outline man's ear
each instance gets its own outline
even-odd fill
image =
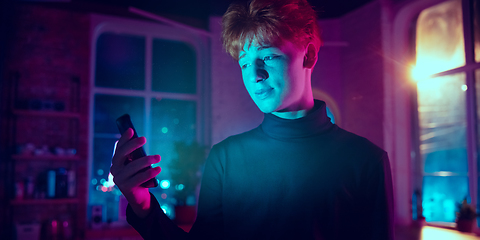
[[[306,49],[303,66],[306,68],[312,69],[315,65],[317,61],[317,52],[315,46],[311,43],[309,43]]]

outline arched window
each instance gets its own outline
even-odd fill
[[[114,186],[109,170],[114,146],[120,135],[114,120],[125,113],[130,114],[139,136],[144,136],[148,139],[145,148],[148,155],[158,154],[162,156],[161,166],[162,172],[159,180],[168,181],[169,172],[168,165],[171,159],[176,156],[174,143],[179,142],[208,144],[207,118],[207,106],[205,97],[209,95],[205,88],[209,65],[208,38],[188,29],[177,28],[155,23],[95,15],[91,18],[93,23],[92,36],[92,61],[91,128],[89,188],[89,206],[99,205],[103,206],[104,222],[113,222],[124,219],[126,202],[120,192]],[[174,203],[171,195],[172,189],[159,188],[151,189],[169,217]]]

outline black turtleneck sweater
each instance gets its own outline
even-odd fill
[[[127,208],[127,218],[130,224],[146,239],[393,239],[393,230],[392,187],[389,163],[387,153],[366,139],[346,131],[331,123],[326,114],[325,102],[316,100],[314,109],[305,117],[293,120],[279,118],[271,114],[265,114],[264,120],[260,126],[252,130],[226,139],[213,147],[207,160],[202,181],[196,222],[188,234],[173,224],[160,208],[156,199],[152,199],[152,212],[144,219],[137,218],[131,209]]]

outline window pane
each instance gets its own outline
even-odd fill
[[[103,182],[104,181],[108,180],[109,171],[115,143],[119,139],[113,138],[94,138],[93,152],[94,152],[92,165],[91,180],[91,186],[92,190],[96,190],[96,186],[102,186]]]
[[[117,221],[118,216],[118,196],[121,194],[118,189],[114,188],[113,185],[112,179],[109,180],[109,174],[114,146],[117,139],[109,138],[94,138],[93,151],[93,160],[91,170],[91,179],[89,179],[89,205],[102,205],[106,216],[105,220]]]
[[[475,0],[473,4],[474,11],[474,25],[475,45],[475,58],[476,62],[480,62],[480,2],[479,0]]]
[[[189,143],[196,140],[196,103],[192,101],[161,99],[163,100],[152,99],[152,130],[151,139],[149,139],[151,154],[160,154],[162,157],[161,166],[165,167],[176,154],[174,151],[174,141],[184,141]]]
[[[455,220],[456,203],[458,203],[466,197],[468,197],[468,177],[448,177],[426,176],[423,179],[423,199],[422,203],[423,209],[423,214],[427,222],[454,222]]]
[[[182,93],[188,93],[192,94],[196,93],[196,55],[194,49],[190,46],[184,43],[175,41],[171,41],[160,39],[153,39],[152,76],[152,89],[155,91]]]
[[[145,135],[144,128],[144,117],[145,113],[144,106],[144,98],[136,97],[106,95],[96,94],[94,100],[94,133],[101,133],[118,134],[119,132],[115,120],[122,115],[126,113],[130,114],[132,121],[139,136]]]
[[[467,173],[466,126],[466,109],[465,74],[461,73],[457,74],[419,81],[417,84],[418,100],[418,109],[420,129],[420,149],[424,166],[424,171],[428,173],[442,171],[447,171],[463,173]]]
[[[454,0],[439,4],[424,10],[420,14],[417,22],[416,35],[416,74],[423,76],[427,76],[436,73],[465,65],[464,41],[462,13],[461,4],[461,0]]]
[[[189,142],[195,140],[196,136],[196,103],[193,101],[180,100],[164,99],[159,100],[155,99],[152,99],[152,136],[164,140],[180,140]]]
[[[145,88],[145,37],[110,33],[102,33],[97,40],[95,75],[95,85],[99,87],[105,87],[140,90]]]

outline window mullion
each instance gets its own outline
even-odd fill
[[[475,62],[474,50],[473,31],[473,15],[471,11],[472,11],[473,7],[473,1],[471,0],[463,0],[462,3],[463,28],[464,37],[465,55],[466,65],[474,64]]]
[[[415,136],[412,140],[412,149],[414,153],[414,156],[412,156],[412,169],[414,173],[414,179],[412,189],[415,193],[415,191],[423,192],[423,187],[424,165],[420,148],[420,127],[418,110],[417,93],[417,88],[415,84],[411,92],[411,106],[412,126],[416,126],[412,130],[412,136]],[[421,195],[417,196],[421,199]],[[421,210],[420,208],[416,211]],[[416,204],[415,202],[411,204]]]
[[[153,95],[152,92],[152,36],[147,34],[146,39],[145,52],[146,50],[145,57],[145,97],[145,115],[146,113],[145,120],[145,136],[147,139],[151,139],[151,131],[152,133],[151,124],[152,121],[151,116],[152,116],[151,109],[151,103]],[[147,154],[150,152],[150,144],[146,144],[145,147]]]
[[[477,123],[476,114],[476,107],[474,70],[469,68],[466,72],[466,81],[467,89],[466,93],[467,127],[467,152],[468,162],[469,184],[469,189],[472,205],[476,206],[478,201],[477,197],[478,193],[478,181],[477,156],[476,121]],[[463,0],[462,3],[463,28],[464,32],[464,38],[465,54],[466,66],[475,65],[473,33],[473,16],[472,12],[473,0]]]
[[[477,145],[476,132],[477,134],[476,125],[476,106],[475,92],[474,75],[473,71],[466,72],[466,79],[468,88],[466,92],[467,102],[466,100],[467,110],[467,150],[469,179],[471,202],[472,204],[477,205],[478,184],[477,176],[478,178],[477,157]]]

